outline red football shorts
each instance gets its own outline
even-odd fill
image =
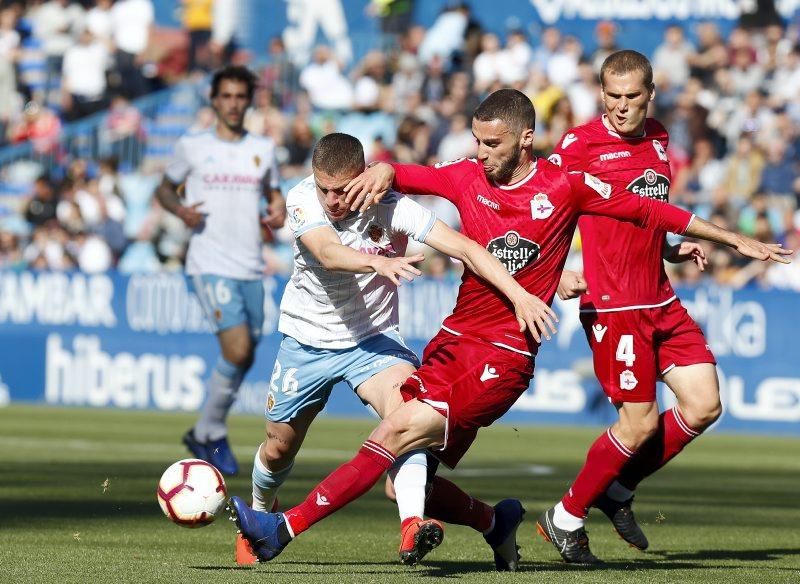
[[[674,367],[703,363],[717,364],[700,327],[694,322],[678,299],[662,307],[599,313],[595,312],[581,312],[581,321],[592,351],[595,373],[606,395],[615,403],[656,401],[656,380]]]
[[[489,426],[507,411],[527,389],[533,376],[534,362],[532,357],[501,348],[482,340],[463,335],[457,336],[441,330],[425,348],[421,367],[402,385],[401,391],[405,401],[417,399],[430,405],[446,417],[445,441],[441,449],[432,449],[434,454],[450,468],[454,468],[472,444],[480,427]]]

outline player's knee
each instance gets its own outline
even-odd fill
[[[692,404],[681,406],[681,413],[685,419],[686,423],[693,428],[698,430],[705,429],[720,418],[722,411],[722,406],[718,395],[712,398],[692,403]]]
[[[286,466],[291,463],[294,454],[291,444],[285,441],[272,440],[268,440],[262,447],[263,458],[270,470],[275,471],[281,470]]]
[[[236,367],[244,370],[249,369],[253,361],[253,355],[252,348],[248,344],[242,343],[227,348],[225,355],[226,360]]]

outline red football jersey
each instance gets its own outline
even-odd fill
[[[463,234],[479,243],[500,260],[525,289],[549,304],[553,299],[568,252],[579,214],[599,214],[635,221],[643,226],[682,233],[692,219],[690,213],[649,198],[635,196],[584,173],[569,173],[544,159],[536,160],[529,175],[512,185],[496,185],[488,180],[480,163],[473,159],[462,159],[430,167],[411,165],[394,165],[396,174],[393,186],[401,192],[440,195],[453,202],[460,212]],[[510,302],[496,289],[465,269],[454,312],[442,323],[445,329],[455,334],[469,334],[505,348],[527,354],[535,354],[537,347],[531,336],[521,334]]]
[[[587,216],[581,218],[578,223],[583,245],[584,274],[587,284],[587,293],[581,297],[581,309],[602,311],[660,306],[676,298],[664,269],[662,253],[665,242],[665,230],[649,229],[607,217]],[[646,119],[644,136],[636,138],[626,138],[607,128],[601,117],[566,132],[549,159],[566,170],[587,172],[616,187],[624,188],[641,196],[667,202],[671,177],[667,154],[668,134],[659,122],[651,118]]]

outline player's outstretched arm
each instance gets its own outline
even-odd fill
[[[342,244],[334,230],[329,227],[319,227],[301,235],[300,240],[325,269],[333,271],[341,271],[357,273],[368,273],[375,272],[387,278],[396,285],[401,285],[401,279],[411,281],[422,273],[413,265],[425,259],[423,254],[417,254],[413,256],[389,258],[382,256],[365,254]]]
[[[795,252],[789,249],[783,249],[780,244],[772,243],[764,243],[743,235],[729,231],[695,216],[685,231],[685,235],[718,243],[729,246],[737,250],[743,256],[763,261],[771,260],[780,263],[788,264],[792,261],[788,257]]]
[[[169,212],[177,216],[190,228],[194,228],[201,224],[206,215],[201,211],[202,202],[198,202],[190,206],[184,206],[182,203],[183,200],[179,193],[180,185],[177,185],[165,176],[156,191],[156,196],[161,206]]]
[[[512,302],[522,332],[528,330],[537,343],[541,343],[541,336],[548,340],[556,333],[555,322],[559,321],[553,310],[539,298],[527,292],[508,272],[501,262],[476,242],[464,236],[437,220],[424,241],[438,251],[463,262],[468,269],[494,286]]]

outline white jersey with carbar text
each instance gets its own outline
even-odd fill
[[[246,134],[236,142],[221,141],[213,130],[183,135],[177,143],[174,155],[166,170],[167,177],[175,183],[185,182],[185,206],[201,202],[200,212],[205,213],[205,221],[192,232],[186,259],[186,270],[189,275],[208,274],[238,279],[251,280],[262,278],[263,273],[262,240],[260,221],[260,204],[266,188],[279,188],[279,178],[274,143],[270,138]]]
[[[417,203],[392,191],[379,203],[363,213],[355,213],[340,221],[331,222],[317,197],[315,181],[312,176],[305,179],[291,190],[287,197],[287,222],[294,235],[294,271],[281,300],[279,330],[303,344],[319,348],[338,349],[350,348],[367,338],[399,327],[397,289],[390,280],[373,272],[361,274],[326,270],[300,240],[302,235],[316,228],[327,227],[334,229],[344,245],[364,253],[393,257],[405,255],[409,236],[422,243],[437,220],[434,214]]]

